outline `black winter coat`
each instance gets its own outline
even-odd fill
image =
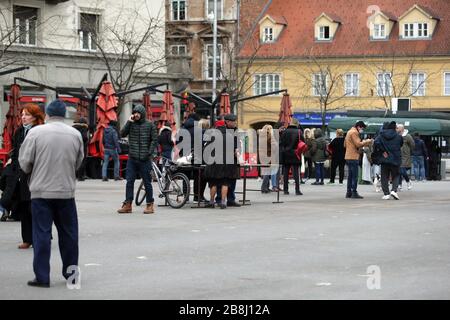
[[[300,138],[301,132],[297,127],[293,126],[289,126],[282,134],[280,138],[280,151],[281,157],[280,162],[281,164],[298,165],[301,163],[295,154],[295,150],[297,147]]]
[[[403,144],[403,138],[397,133],[395,129],[384,129],[380,134],[375,140],[374,144],[374,148],[377,147],[387,152],[388,156],[387,158],[381,157],[381,164],[387,164],[396,166],[400,166],[402,161],[401,154],[401,148]]]
[[[172,132],[171,128],[166,127],[162,127],[164,128],[161,128],[160,133],[158,137],[158,143],[161,147],[161,151],[164,152],[172,152],[173,146],[174,148],[174,143],[172,139]]]
[[[29,175],[28,175],[21,170],[18,159],[19,155],[19,151],[22,144],[25,138],[25,130],[23,126],[17,129],[15,134],[13,138],[12,145],[13,147],[11,155],[11,171],[12,175],[16,180],[18,184],[18,189],[17,189],[20,201],[30,201],[31,197],[28,184]]]
[[[208,179],[221,179],[225,178],[230,179],[240,179],[240,172],[239,168],[238,161],[233,151],[237,148],[237,140],[235,136],[229,130],[227,133],[226,127],[219,127],[218,130],[222,133],[223,145],[223,150],[222,155],[224,156],[220,159],[216,160],[217,161],[221,160],[222,163],[218,163],[208,164],[205,169],[205,177]],[[233,163],[227,163],[226,161],[227,157],[226,152],[233,152]],[[227,141],[233,141],[233,150],[227,150]],[[213,151],[212,156],[215,157],[217,153]],[[214,138],[211,139],[213,140],[208,143],[210,144],[214,142]],[[211,160],[208,159],[204,159],[207,163]]]
[[[345,156],[344,137],[336,137],[331,141],[330,146],[333,150],[332,159],[333,160],[337,162],[344,162],[345,160]]]

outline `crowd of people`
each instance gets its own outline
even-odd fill
[[[56,224],[63,267],[62,275],[67,279],[72,275],[72,267],[78,264],[78,222],[74,196],[76,179],[83,181],[86,177],[86,160],[88,139],[87,120],[79,117],[72,127],[64,123],[66,107],[62,101],[56,99],[45,108],[45,115],[37,105],[27,103],[22,110],[22,124],[15,132],[10,158],[4,167],[0,181],[1,190],[0,207],[3,222],[8,219],[21,221],[22,242],[17,248],[26,249],[33,247],[34,253],[33,267],[36,278],[28,282],[29,286],[49,287],[51,228]],[[384,123],[376,135],[362,139],[367,124],[360,120],[346,133],[341,129],[336,130],[336,137],[329,143],[321,129],[303,129],[294,117],[286,128],[280,123],[264,126],[258,133],[258,152],[270,159],[263,163],[261,193],[280,192],[289,195],[289,177],[293,177],[296,196],[302,196],[301,185],[310,179],[315,181],[310,184],[317,186],[325,185],[326,166],[330,173],[328,184],[334,185],[337,172],[339,185],[344,185],[344,172],[347,167],[347,187],[345,199],[363,199],[357,190],[358,182],[366,181],[375,185],[377,191],[383,191],[382,200],[400,199],[398,192],[402,189],[404,179],[408,191],[412,188],[411,173],[417,181],[425,181],[425,163],[431,159],[439,159],[440,150],[435,140],[429,151],[418,133],[411,135],[404,126],[393,121]],[[103,132],[104,156],[102,168],[102,181],[108,181],[108,166],[111,158],[114,163],[113,180],[122,180],[119,170],[120,138],[128,137],[128,157],[126,169],[125,199],[117,212],[121,214],[133,213],[134,185],[138,175],[144,180],[146,192],[146,204],[143,214],[155,213],[151,173],[153,160],[158,156],[170,160],[174,155],[183,156],[185,150],[177,150],[186,137],[191,138],[187,149],[204,167],[200,176],[194,175],[194,201],[204,202],[207,208],[239,207],[236,198],[236,182],[240,177],[240,152],[235,114],[228,114],[219,118],[214,125],[215,131],[211,133],[209,119],[200,119],[195,113],[190,115],[181,127],[188,136],[183,137],[173,131],[170,123],[157,124],[147,120],[145,107],[138,105],[132,109],[132,114],[119,133],[116,121],[111,121]],[[429,161],[429,176],[433,179],[438,177],[437,164]],[[215,149],[211,153],[203,152],[219,140],[223,148]],[[196,139],[200,140],[201,149],[195,149]],[[204,196],[209,185],[209,200]],[[298,153],[301,144],[305,147]]]

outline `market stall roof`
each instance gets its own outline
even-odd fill
[[[365,133],[374,134],[380,129],[384,122],[388,122],[395,121],[399,124],[403,124],[410,134],[417,132],[421,135],[432,136],[450,136],[450,120],[426,118],[411,118],[389,117],[384,118],[382,117],[337,117],[329,122],[328,128],[331,130],[335,130],[339,128],[343,129],[344,131],[348,131],[356,122],[360,120],[364,121],[367,126],[364,131]]]

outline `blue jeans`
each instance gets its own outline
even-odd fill
[[[319,182],[320,179],[320,182],[324,182],[324,163],[315,162],[316,174],[316,182]]]
[[[409,170],[409,168],[404,167],[400,167],[399,182],[400,187],[402,184],[402,178],[404,178],[408,184],[410,181],[410,180],[407,170]]]
[[[70,275],[67,268],[70,266],[78,266],[79,247],[78,246],[78,225],[76,204],[74,199],[44,199],[40,198],[31,200],[32,214],[33,248],[34,254],[33,267],[36,278],[39,282],[46,283],[50,283],[50,263],[51,247],[52,225],[54,223],[58,232],[58,243],[63,265],[62,272],[63,276],[67,279]]]
[[[413,169],[416,181],[421,181],[425,178],[425,174],[424,157],[422,156],[414,156],[413,154],[412,158],[413,162]]]
[[[348,194],[357,192],[357,185],[358,177],[359,165],[359,161],[357,160],[346,160],[346,161],[348,168],[347,192]]]
[[[107,177],[107,170],[109,163],[110,156],[113,159],[114,163],[114,178],[120,177],[119,176],[119,156],[117,150],[109,149],[104,149],[104,157],[102,169],[102,177]]]
[[[152,169],[151,160],[146,160],[142,161],[129,158],[127,162],[126,173],[126,181],[127,179],[126,188],[126,197],[125,202],[132,202],[134,198],[134,185],[136,178],[136,173],[139,173],[142,178],[144,182],[146,193],[146,203],[149,204],[154,202],[153,196],[152,179],[150,173]]]

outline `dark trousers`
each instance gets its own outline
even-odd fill
[[[32,222],[31,205],[31,201],[20,201],[17,209],[20,214],[21,224],[21,233],[23,242],[32,244],[33,243],[32,232]]]
[[[410,181],[410,180],[407,170],[411,169],[410,168],[402,167],[400,167],[399,184],[401,187],[402,183],[402,179],[403,177],[408,184]]]
[[[313,177],[313,163],[311,158],[305,158],[305,160],[307,164],[307,168],[305,168],[305,175],[306,179],[312,179]]]
[[[86,155],[83,159],[81,164],[79,168],[76,172],[76,175],[77,179],[82,179],[86,178],[86,166],[87,160]]]
[[[62,271],[63,276],[67,279],[71,274],[67,273],[70,266],[78,266],[78,258],[79,254],[78,241],[78,226],[77,213],[75,199],[44,199],[40,198],[31,200],[32,213],[33,239],[33,248],[34,254],[33,267],[36,278],[39,282],[46,283],[50,283],[50,264],[51,246],[52,224],[54,223],[58,232],[58,238],[59,248],[63,266]]]
[[[146,203],[149,204],[154,202],[153,193],[151,173],[152,167],[150,160],[139,161],[141,160],[128,159],[127,163],[126,174],[126,181],[127,179],[126,188],[126,197],[125,202],[132,202],[134,198],[134,184],[136,179],[136,175],[138,171],[144,182],[146,193]]]
[[[331,161],[330,182],[334,183],[336,174],[337,168],[339,168],[339,183],[343,183],[344,179],[344,173],[345,165],[345,161],[340,161],[332,159],[334,160]]]
[[[299,178],[299,165],[284,164],[283,167],[283,173],[284,183],[283,188],[284,192],[287,192],[288,191],[288,187],[289,173],[291,166],[295,183],[295,189],[296,191],[300,191]]]
[[[399,180],[399,175],[400,167],[395,165],[386,164],[382,164],[381,167],[381,182],[382,188],[384,195],[388,195],[390,194],[389,187],[389,178],[392,177],[392,191],[397,192]]]
[[[357,160],[347,160],[346,162],[348,167],[348,171],[347,190],[347,194],[356,193],[357,193],[358,172],[359,170],[359,161]]]
[[[228,186],[227,200],[227,204],[236,202],[236,197],[235,192],[237,180],[235,179],[231,181],[231,182]],[[215,198],[216,203],[221,203],[221,193],[218,191],[221,190],[222,185],[217,185],[217,189],[216,200]]]

